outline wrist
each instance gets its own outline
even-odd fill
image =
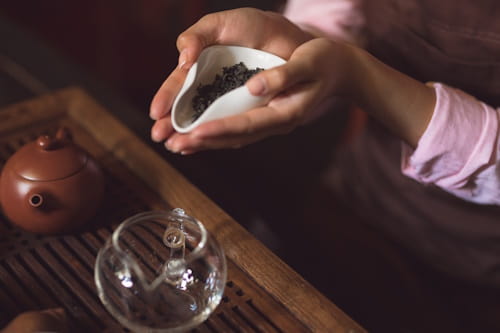
[[[361,106],[364,104],[364,100],[366,100],[364,92],[368,89],[367,85],[366,76],[367,69],[370,65],[366,64],[369,62],[368,54],[365,50],[350,44],[346,44],[347,56],[347,62],[345,67],[344,65],[345,71],[344,87],[343,91],[345,96]]]
[[[435,92],[433,88],[406,75],[386,65],[364,50],[358,49],[354,52],[353,77],[350,87],[350,95],[353,101],[385,126],[392,132],[414,148],[427,127],[434,111],[436,100]]]

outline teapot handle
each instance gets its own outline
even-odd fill
[[[56,140],[61,141],[72,141],[73,139],[71,132],[67,127],[63,126],[64,127],[59,128],[55,136]]]

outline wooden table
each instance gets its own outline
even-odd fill
[[[202,221],[224,248],[228,261],[228,280],[223,301],[212,316],[195,331],[202,332],[362,332],[363,329],[256,239],[208,198],[81,88],[74,87],[52,92],[14,104],[0,110],[0,161],[2,165],[20,147],[40,135],[53,133],[61,126],[67,126],[73,134],[75,141],[95,157],[103,168],[107,178],[106,199],[97,215],[83,231],[73,234],[54,236],[42,236],[29,233],[11,225],[5,218],[0,216],[0,318],[2,324],[21,311],[63,306],[75,326],[87,332],[117,332],[125,330],[104,310],[97,297],[93,277],[93,268],[97,252],[118,224],[125,218],[142,211],[178,207]]]
[[[126,332],[107,312],[99,302],[93,279],[93,267],[97,252],[116,226],[125,218],[142,211],[180,207],[203,222],[224,248],[228,261],[228,281],[223,300],[216,312],[196,331],[203,332],[365,332],[362,328],[288,266],[182,175],[163,157],[140,139],[148,136],[150,123],[145,116],[124,102],[105,86],[80,71],[62,57],[0,16],[0,128],[0,167],[20,146],[42,134],[52,133],[61,125],[68,126],[75,136],[75,140],[93,155],[105,170],[107,177],[106,199],[92,224],[85,230],[74,235],[44,236],[30,234],[13,226],[0,214],[0,327],[17,314],[24,311],[62,306],[81,332]]]

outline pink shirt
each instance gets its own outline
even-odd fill
[[[499,147],[498,123],[500,110],[487,105],[462,91],[439,83],[431,83],[436,92],[437,101],[432,118],[426,130],[420,139],[417,148],[413,149],[403,143],[402,150],[401,170],[405,175],[425,184],[434,184],[458,197],[475,203],[500,205],[500,174],[497,168],[500,158],[497,154]],[[364,22],[362,12],[362,0],[289,0],[284,13],[290,20],[303,27],[310,27],[333,39],[341,39],[358,44],[361,39],[360,33]]]

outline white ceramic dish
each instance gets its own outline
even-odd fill
[[[221,73],[223,67],[230,67],[242,61],[249,69],[261,68],[266,69],[278,66],[285,63],[285,60],[275,55],[260,50],[237,46],[229,46],[217,45],[206,48],[200,55],[196,63],[190,68],[182,88],[174,101],[172,109],[172,123],[174,128],[177,132],[184,133],[190,132],[194,128],[202,123],[236,114],[260,106],[264,105],[268,102],[267,98],[253,96],[244,85],[228,92],[217,99],[193,122],[195,112],[192,106],[192,99],[197,93],[197,87],[201,84],[205,85],[213,82],[216,75]]]

